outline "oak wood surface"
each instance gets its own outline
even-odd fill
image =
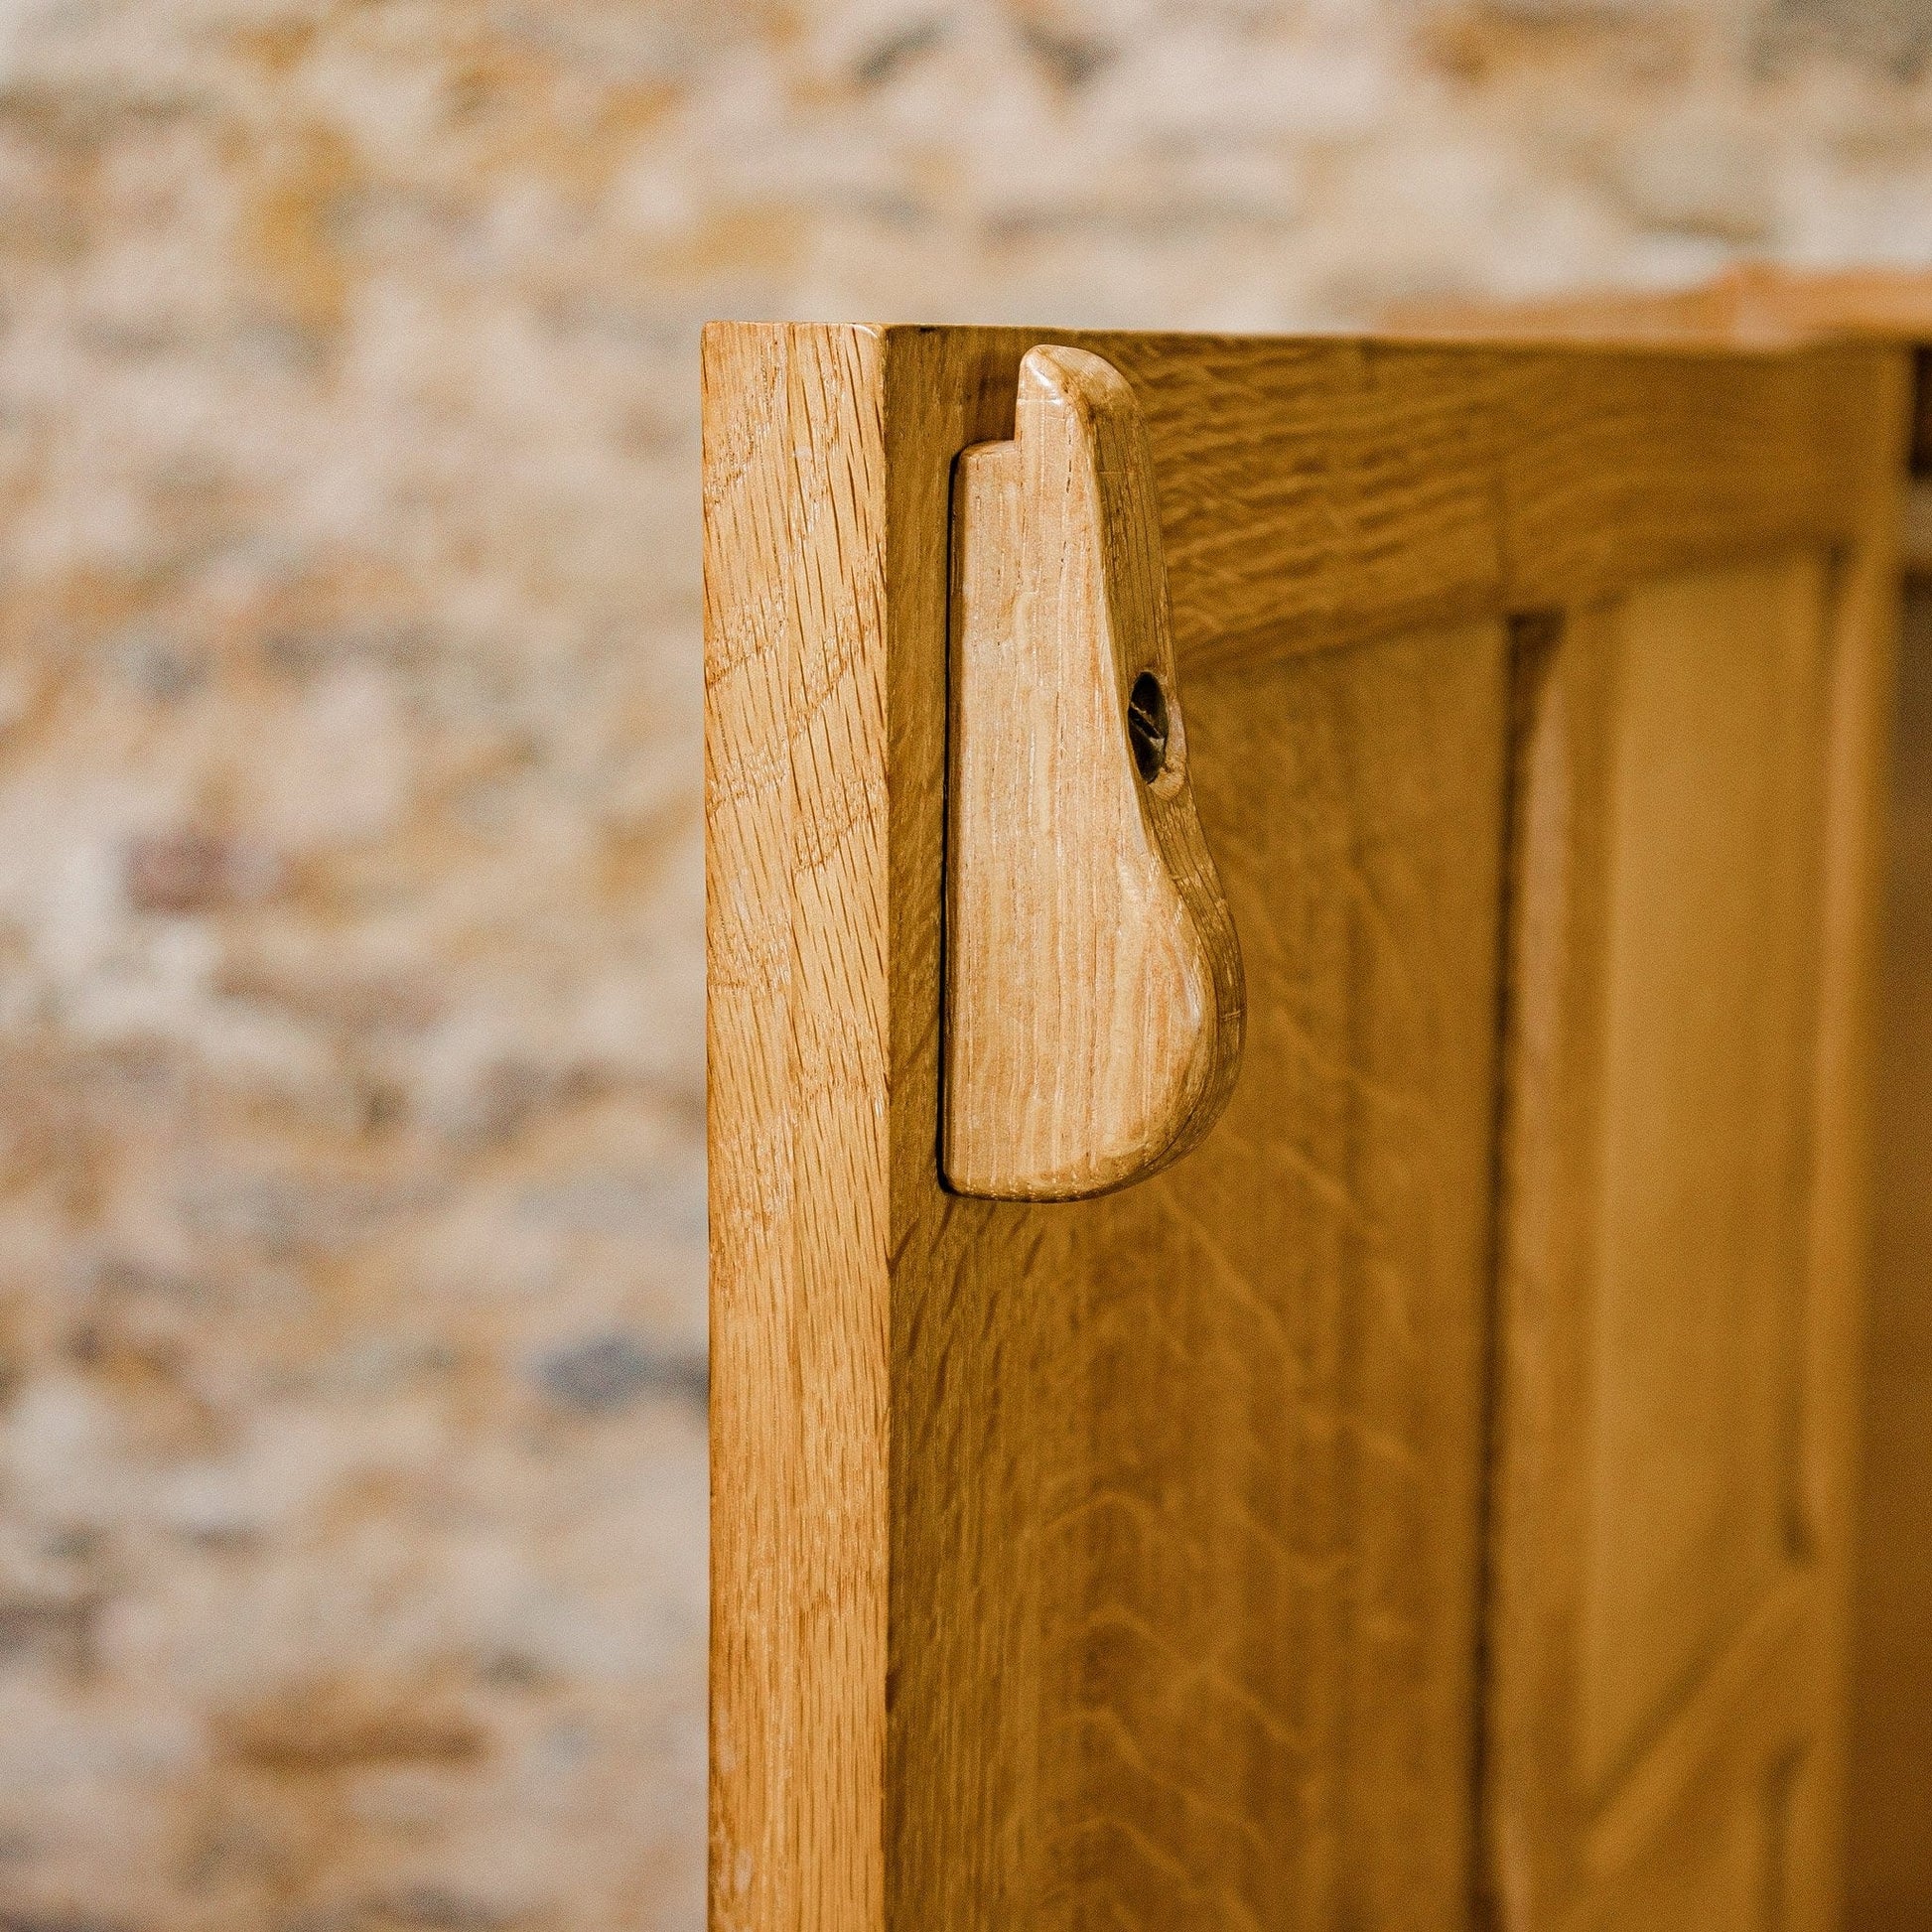
[[[1483,1495],[1496,1193],[1497,1041],[1519,671],[1512,614],[1598,608],[1660,578],[1762,556],[1836,557],[1841,583],[1864,583],[1883,549],[1903,363],[1882,348],[1765,356],[1619,354],[1022,332],[728,326],[707,332],[707,701],[714,1244],[714,1922],[721,1927],[1195,1926],[1468,1927],[1496,1854],[1482,1827]],[[1096,1201],[1027,1205],[951,1195],[938,1182],[948,477],[961,448],[1009,436],[1019,358],[1042,339],[1092,349],[1129,376],[1149,424],[1197,797],[1248,960],[1249,1051],[1229,1112],[1191,1156],[1145,1184]],[[1821,1041],[1851,1027],[1860,943],[1858,784],[1832,776],[1823,896],[1837,895],[1816,996]],[[1602,1869],[1627,1876],[1697,1836],[1696,1785],[1667,1753],[1630,1769],[1630,1798],[1595,1827],[1628,1843]],[[1726,1729],[1730,1680],[1783,1667],[1822,1685],[1830,1661],[1787,1651],[1776,1590],[1685,1708],[1687,1726]],[[1817,1076],[1822,1109],[1850,1087],[1849,1044]],[[1685,1875],[1685,1924],[1730,1869]],[[1876,654],[1860,642],[1831,672],[1861,690]],[[1754,1745],[1733,1726],[1706,1756],[1750,1766]],[[1869,598],[1846,623],[1865,642],[1883,632]],[[1840,1375],[1836,1339],[1804,1372]]]
[[[1244,1010],[1239,946],[1192,797],[1148,442],[1132,389],[1109,363],[1083,350],[1038,345],[1021,361],[1015,439],[962,452],[955,475],[948,814],[943,1173],[958,1192],[1002,1198],[1062,1199],[1097,1194],[1153,1173],[1191,1149],[1224,1108],[1240,1063]]]
[[[1515,883],[1511,1029],[1491,1679],[1491,1852],[1505,1923],[1532,1928],[1648,1923],[1751,1929],[1829,1923],[1831,1817],[1843,1685],[1849,1321],[1857,1304],[1843,1168],[1849,1139],[1845,962],[1864,945],[1840,927],[1851,887],[1863,904],[1867,856],[1846,848],[1846,818],[1868,837],[1873,743],[1863,697],[1886,634],[1849,585],[1836,600],[1824,558],[1799,553],[1662,581],[1572,616],[1560,647],[1547,650],[1529,700]]]
[[[712,1910],[718,1926],[865,1927],[884,1922],[882,1808],[886,1716],[888,1201],[884,1110],[892,998],[879,896],[886,834],[884,507],[876,337],[861,331],[731,332],[707,340],[705,441],[707,935],[713,1367]]]
[[[1932,274],[1922,269],[1795,269],[1760,261],[1738,263],[1707,281],[1680,288],[1640,290],[1591,289],[1524,300],[1419,300],[1400,305],[1382,319],[1388,331],[1494,344],[1504,342],[1547,344],[1563,340],[1604,347],[1647,344],[1736,348],[1784,348],[1833,341],[1864,340],[1898,344],[1932,341]]]
[[[1887,899],[1877,1035],[1873,1255],[1865,1382],[1852,1732],[1849,1745],[1848,1924],[1856,1932],[1915,1932],[1932,1918],[1932,1296],[1927,1287],[1927,1256],[1932,1253],[1932,588],[1922,576],[1908,586],[1893,736],[1894,783],[1887,818]]]
[[[937,1513],[907,1491],[896,1735],[905,1767],[932,1767],[892,1844],[908,1922],[1302,1923],[1454,1924],[1467,1862],[1481,1282],[1484,1269],[1505,637],[1493,621],[1403,635],[1351,653],[1282,661],[1252,678],[1195,680],[1193,715],[1228,754],[1196,781],[1247,945],[1251,1010],[1246,1075],[1226,1118],[1197,1153],[1154,1180],[1087,1206],[936,1218],[907,1281],[903,1442],[909,1459],[973,1474]],[[991,1766],[952,1749],[961,1685],[975,1686],[989,1726],[1016,1733]],[[1030,1769],[1016,1787],[996,1773],[1008,1750]]]
[[[1589,293],[1540,302],[1414,305],[1394,326],[1492,342],[1673,343],[1731,347],[1858,338],[1914,345],[1917,370],[1910,439],[1911,481],[1903,536],[1908,621],[1891,751],[1899,781],[1889,824],[1885,968],[1875,1038],[1875,1245],[1868,1272],[1869,1337],[1861,1390],[1860,1516],[1849,1734],[1841,1740],[1846,1764],[1847,1921],[1852,1932],[1894,1932],[1932,1922],[1932,1434],[1924,1426],[1932,1357],[1925,1280],[1927,1173],[1932,1137],[1924,1128],[1925,1094],[1932,1089],[1932,1035],[1925,1026],[1923,910],[1932,900],[1932,874],[1918,830],[1932,758],[1932,707],[1925,704],[1932,633],[1924,585],[1932,564],[1932,276],[1918,270],[1794,271],[1753,263],[1697,288],[1666,293]],[[1864,593],[1889,606],[1898,590],[1887,571]]]

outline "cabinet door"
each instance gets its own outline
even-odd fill
[[[1829,1923],[1840,1712],[1857,1075],[1876,711],[1883,694],[1905,367],[1879,347],[1735,356],[956,329],[724,326],[706,337],[707,758],[714,1359],[713,1924],[721,1928],[1414,1928],[1674,1925],[1786,1932]],[[941,1181],[950,492],[960,451],[1012,436],[1020,359],[1042,342],[1092,351],[1127,377],[1147,429],[1193,790],[1244,961],[1246,1044],[1226,1112],[1178,1163],[1104,1197],[1057,1202],[972,1198]]]

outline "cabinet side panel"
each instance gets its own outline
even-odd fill
[[[875,338],[865,330],[728,326],[708,330],[705,345],[706,806],[713,1472],[711,1915],[718,1932],[872,1932],[884,1918],[887,1185],[884,1113],[886,1031],[883,439]]]

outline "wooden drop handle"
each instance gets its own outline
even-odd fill
[[[1021,362],[1014,441],[974,446],[959,457],[954,485],[943,1173],[956,1192],[1007,1198],[1065,1199],[1106,1192],[1159,1170],[1197,1143],[1226,1103],[1239,1065],[1245,1013],[1239,944],[1192,799],[1148,437],[1130,383],[1105,359],[1072,347],[1040,345]]]

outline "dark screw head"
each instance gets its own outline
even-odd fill
[[[1139,675],[1131,688],[1128,706],[1128,734],[1136,766],[1143,780],[1151,784],[1161,773],[1167,761],[1170,739],[1169,709],[1165,692],[1158,677],[1150,671]]]

